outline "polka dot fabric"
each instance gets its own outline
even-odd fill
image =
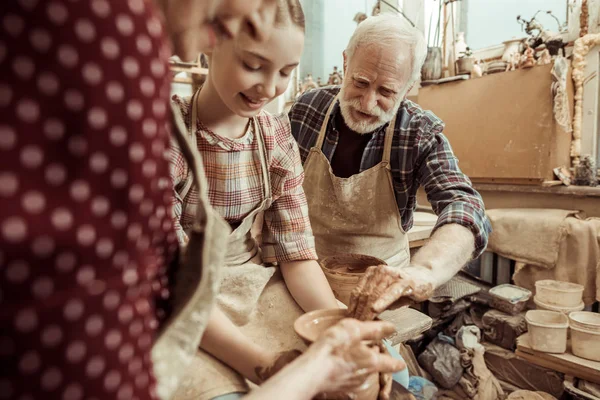
[[[171,191],[167,160],[169,79],[166,59],[170,52],[164,39],[164,29],[149,0],[10,0],[0,4],[0,363],[0,399],[147,399],[155,397],[150,351],[163,311],[158,305],[168,297],[166,268],[176,251],[176,240],[170,216]]]

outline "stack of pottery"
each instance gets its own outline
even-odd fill
[[[573,354],[579,357],[600,362],[600,314],[591,312],[579,311],[581,312],[573,312],[569,314],[569,320],[571,331],[571,346]]]
[[[559,312],[542,310],[531,310],[526,313],[525,317],[527,322],[531,345],[533,350],[548,353],[562,354],[567,350],[567,338],[569,323],[567,316]]]
[[[585,307],[582,299],[584,287],[578,284],[553,280],[542,280],[536,282],[536,293],[534,300],[537,309],[542,310],[557,311],[567,315],[575,311],[581,311]]]

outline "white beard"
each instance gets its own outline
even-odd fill
[[[373,109],[368,112],[362,110],[360,99],[344,100],[345,86],[342,86],[340,93],[340,109],[345,123],[351,130],[359,134],[367,134],[376,130],[392,120],[397,112],[404,96],[399,96],[397,102],[388,112],[384,112],[377,104]],[[375,122],[370,122],[365,120],[357,121],[353,117],[351,112],[353,109],[378,118]]]

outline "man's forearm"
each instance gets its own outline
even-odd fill
[[[330,286],[322,270],[317,262],[312,260],[282,263],[280,267],[287,287],[294,298],[304,311],[308,312],[316,309],[335,308],[339,308]]]
[[[261,348],[245,336],[227,317],[216,305],[212,310],[211,315],[200,345],[201,348],[240,373],[246,378],[258,384],[258,378],[255,372],[256,367],[265,367],[271,364],[276,357],[276,353],[273,353],[266,349]]]
[[[439,228],[430,239],[415,255],[411,260],[410,266],[404,269],[408,274],[419,278],[424,277],[436,287],[437,287],[450,280],[471,258],[475,248],[475,241],[473,233],[467,228],[459,224],[446,224]]]

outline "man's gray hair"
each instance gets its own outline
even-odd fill
[[[377,44],[385,46],[393,46],[400,43],[411,51],[412,69],[410,82],[407,82],[407,86],[413,84],[420,78],[421,70],[427,54],[427,46],[423,34],[401,15],[389,13],[384,13],[379,15],[370,17],[360,23],[350,39],[346,51],[347,59],[349,63],[358,46]]]

